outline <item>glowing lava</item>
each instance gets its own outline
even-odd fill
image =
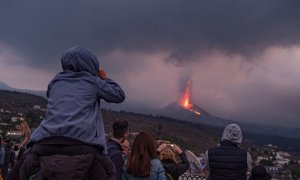
[[[186,109],[190,108],[192,105],[191,103],[190,105],[190,87],[191,83],[189,80],[186,84],[186,85],[183,97],[181,101],[181,105]]]
[[[196,115],[200,115],[201,113],[193,108],[193,104],[191,103],[190,102],[190,93],[191,81],[188,81],[186,84],[186,85],[183,97],[180,103],[180,104],[183,108],[188,110],[196,114]]]

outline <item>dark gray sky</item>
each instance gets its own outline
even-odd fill
[[[300,20],[300,1],[294,0],[222,0],[218,1],[204,0],[189,2],[176,0],[156,1],[142,1],[138,0],[120,1],[111,0],[101,1],[58,0],[54,1],[8,1],[0,0],[0,80],[18,88],[37,89],[46,89],[47,84],[56,73],[60,71],[60,57],[67,48],[77,44],[82,44],[97,54],[101,64],[106,70],[109,76],[113,78],[123,86],[127,94],[127,105],[141,107],[161,107],[179,98],[185,80],[192,79],[192,101],[215,115],[242,121],[250,121],[271,124],[300,127],[300,59]]]

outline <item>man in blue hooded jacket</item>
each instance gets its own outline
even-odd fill
[[[100,100],[102,99],[110,103],[120,103],[124,101],[125,95],[120,86],[112,80],[108,78],[103,70],[99,70],[99,63],[97,57],[91,52],[81,46],[75,46],[65,52],[61,59],[61,62],[63,71],[57,74],[48,86],[47,94],[48,100],[47,111],[44,118],[39,126],[33,133],[29,141],[29,153],[25,154],[19,165],[17,172],[20,178],[24,178],[28,179],[36,170],[30,169],[30,164],[35,168],[34,160],[40,159],[40,169],[47,169],[48,164],[54,172],[50,172],[43,170],[35,175],[47,177],[49,174],[53,179],[53,174],[60,172],[63,176],[72,179],[72,175],[66,176],[69,171],[70,175],[79,166],[72,164],[65,164],[70,162],[68,158],[86,168],[89,172],[82,172],[82,177],[86,177],[83,173],[90,174],[93,172],[93,179],[99,179],[100,177],[106,179],[115,179],[115,172],[112,164],[106,155],[106,147],[104,126],[100,108]],[[89,167],[96,167],[99,166],[98,171],[93,170]],[[66,172],[61,172],[63,168]],[[59,163],[56,161],[64,161]],[[78,171],[76,177],[78,178]]]

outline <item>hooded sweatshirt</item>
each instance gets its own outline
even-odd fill
[[[101,80],[98,75],[99,67],[99,63],[97,57],[92,53],[86,49],[80,46],[75,46],[65,52],[61,59],[61,62],[63,71],[57,74],[51,82],[49,83],[47,93],[48,100],[47,111],[44,118],[38,128],[33,133],[30,139],[29,143],[37,142],[46,138],[53,137],[66,137],[78,140],[88,144],[100,146],[106,149],[104,125],[100,109],[100,100],[102,99],[109,103],[120,103],[124,101],[125,95],[120,86],[110,79]]]
[[[227,126],[225,128],[222,135],[221,141],[225,141],[226,140],[237,144],[241,144],[242,140],[242,132],[240,128],[237,124],[233,123],[234,124],[230,124]]]

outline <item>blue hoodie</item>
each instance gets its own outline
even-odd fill
[[[58,73],[50,83],[49,82],[47,93],[48,100],[47,111],[44,118],[38,128],[33,133],[29,142],[36,142],[49,137],[67,137],[79,140],[88,144],[101,146],[106,149],[104,125],[100,109],[100,99],[104,99],[106,102],[113,103],[120,103],[124,101],[125,95],[120,86],[110,79],[103,80],[98,77],[99,65],[97,57],[92,53],[86,49],[80,46],[75,46],[64,53],[61,60],[63,72]]]

